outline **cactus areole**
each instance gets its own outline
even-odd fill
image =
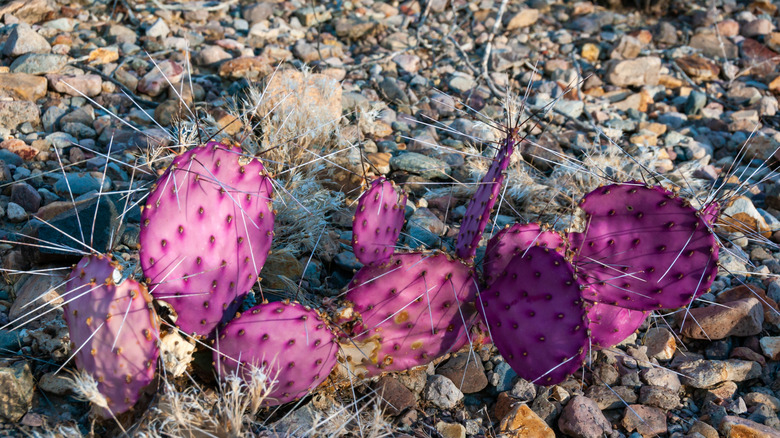
[[[637,182],[601,186],[585,196],[579,204],[584,211],[586,227],[583,232],[569,234],[570,247],[574,255],[573,263],[585,276],[585,280],[590,286],[584,297],[588,300],[640,311],[667,308],[676,308],[688,305],[693,299],[706,292],[717,274],[718,246],[711,229],[701,216],[711,219],[712,213],[702,214],[682,199],[661,187],[649,187]]]
[[[76,367],[88,372],[98,383],[98,390],[106,399],[107,407],[97,411],[102,417],[109,418],[129,410],[139,400],[142,391],[154,378],[158,358],[159,322],[151,304],[152,300],[144,285],[130,279],[122,280],[121,267],[108,256],[93,255],[85,257],[75,266],[68,279],[66,294],[68,301],[64,308],[64,317],[68,325],[71,341],[74,345]]]
[[[273,302],[256,306],[243,313],[220,330],[215,346],[214,360],[221,376],[236,374],[249,382],[252,378],[252,366],[267,377],[269,385],[275,380],[270,393],[263,403],[267,406],[283,404],[305,396],[320,385],[328,376],[336,364],[338,347],[334,336],[318,313],[297,303]]]
[[[270,250],[273,234],[274,217],[271,180],[259,160],[242,157],[240,149],[211,142],[204,146],[195,148],[177,157],[155,184],[142,214],[140,259],[144,274],[155,298],[170,303],[178,315],[177,326],[186,333],[207,337],[220,322],[227,322],[234,316],[243,298],[255,282]]]

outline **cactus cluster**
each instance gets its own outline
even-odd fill
[[[102,255],[85,257],[73,270],[66,317],[76,349],[76,365],[96,376],[113,412],[124,412],[134,405],[142,388],[153,380],[158,354],[159,324],[146,286],[156,300],[167,302],[174,311],[175,325],[184,333],[210,341],[217,375],[237,374],[248,380],[257,369],[276,383],[265,405],[283,404],[305,396],[325,382],[339,362],[355,376],[366,377],[412,368],[488,338],[522,378],[547,385],[559,382],[579,369],[591,349],[610,348],[635,331],[653,310],[685,306],[708,289],[717,274],[718,245],[711,230],[719,212],[716,203],[697,210],[665,188],[628,181],[601,187],[581,199],[584,229],[563,233],[537,223],[509,225],[488,240],[483,258],[476,257],[514,149],[521,141],[516,130],[509,130],[493,162],[468,205],[453,254],[434,251],[395,251],[396,242],[404,226],[407,195],[384,177],[373,181],[359,199],[353,220],[352,249],[362,264],[344,293],[345,304],[335,319],[296,302],[265,302],[238,314],[242,301],[257,281],[271,247],[274,232],[273,181],[259,160],[242,155],[239,149],[212,142],[179,155],[158,179],[142,212],[140,260],[145,283],[122,278],[118,265]]]

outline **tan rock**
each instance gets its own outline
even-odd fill
[[[731,200],[727,206],[723,210],[719,222],[723,225],[722,230],[728,232],[741,232],[744,234],[756,232],[761,234],[767,237],[771,237],[771,228],[757,210],[750,199],[744,196],[740,196]]]
[[[767,336],[762,338],[760,342],[761,349],[765,356],[771,360],[780,360],[780,337],[771,337]]]
[[[780,438],[780,431],[753,421],[734,416],[725,416],[721,422],[719,429],[722,435],[731,438]]]
[[[582,46],[581,52],[581,56],[589,62],[594,63],[598,60],[600,52],[599,47],[595,44],[591,43],[587,43]]]
[[[661,68],[661,59],[657,57],[640,57],[635,59],[625,60],[614,60],[609,63],[607,74],[607,80],[614,85],[622,87],[650,85],[657,85]]]
[[[520,11],[510,18],[506,24],[506,31],[510,32],[517,29],[531,26],[531,25],[535,24],[539,17],[539,10],[531,8],[527,8]]]
[[[2,73],[0,76],[0,97],[9,97],[18,100],[25,100],[34,101],[45,96],[47,87],[47,82],[46,78],[38,76],[21,73]]]
[[[710,81],[717,79],[720,72],[720,68],[718,65],[711,61],[698,55],[689,55],[675,60],[676,64],[695,82]]]
[[[236,79],[241,78],[254,79],[258,79],[267,75],[273,71],[272,63],[265,57],[260,56],[256,57],[242,57],[226,61],[219,67],[219,75],[223,77]]]
[[[510,438],[555,438],[555,434],[551,428],[535,413],[524,403],[513,408],[505,418],[501,420],[499,431]]]

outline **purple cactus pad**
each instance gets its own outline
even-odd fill
[[[206,336],[221,322],[227,322],[233,317],[245,295],[256,281],[270,250],[273,235],[274,213],[272,206],[272,184],[261,162],[241,156],[240,150],[212,142],[179,155],[157,182],[142,213],[140,262],[154,298],[170,303],[178,314],[177,325],[185,333]]]
[[[606,304],[589,302],[587,305],[587,315],[589,320],[590,340],[591,347],[595,350],[607,349],[618,344],[636,331],[648,317],[651,312],[634,310],[613,306]]]
[[[64,317],[68,325],[71,342],[74,346],[76,366],[92,375],[98,383],[98,390],[106,398],[108,409],[99,409],[99,414],[106,419],[127,411],[139,400],[143,389],[154,379],[159,353],[159,322],[152,306],[152,300],[145,286],[132,279],[122,281],[121,266],[112,260],[110,256],[92,255],[85,257],[75,266],[68,279],[65,297],[69,300],[64,307]]]
[[[353,363],[358,364],[361,369],[358,374],[375,375],[383,372],[404,370],[426,364],[438,357],[462,347],[469,341],[468,329],[477,315],[473,305],[477,290],[475,274],[472,268],[457,260],[452,260],[443,254],[408,253],[395,255],[385,264],[366,266],[359,270],[350,284],[345,299],[354,304],[354,309],[362,318],[362,322],[353,327],[351,339],[345,343],[362,345],[362,357],[347,358]]]
[[[585,277],[582,281],[592,285],[584,295],[587,300],[643,311],[664,308],[675,308],[687,305],[696,297],[706,292],[717,274],[718,246],[714,235],[696,210],[674,194],[659,187],[648,187],[635,182],[603,186],[586,195],[579,204],[586,214],[586,228],[584,232],[569,234],[570,246],[574,254],[574,264]]]
[[[487,172],[478,186],[467,207],[456,242],[456,253],[459,258],[470,261],[474,256],[485,228],[490,218],[490,214],[499,197],[505,176],[504,172],[510,164],[510,160],[517,140],[517,133],[514,129],[504,140],[502,145]]]
[[[503,229],[488,241],[483,266],[486,281],[489,285],[494,277],[505,270],[506,266],[515,255],[520,254],[532,246],[540,246],[550,248],[562,254],[565,252],[565,243],[563,237],[555,231],[543,230],[539,224],[535,223],[517,224]]]
[[[532,247],[527,251],[512,258],[504,271],[497,275],[490,287],[479,296],[477,306],[488,324],[494,345],[516,373],[525,379],[543,385],[552,385],[560,382],[581,367],[588,344],[587,319],[578,279],[571,264],[559,252],[543,247]]]
[[[404,214],[407,196],[404,192],[396,188],[394,184],[384,178],[379,178],[371,183],[371,187],[361,196],[353,220],[353,231],[352,246],[356,257],[363,264],[383,263],[393,254],[395,244],[404,224]]]
[[[271,392],[264,402],[264,406],[274,406],[290,402],[305,396],[318,387],[328,376],[337,363],[338,344],[327,325],[318,313],[297,303],[273,302],[256,306],[243,313],[220,330],[213,357],[221,376],[239,374],[246,382],[251,380],[252,370],[249,365],[259,368],[270,379],[277,380]]]

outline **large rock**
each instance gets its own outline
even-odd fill
[[[9,129],[15,129],[20,125],[26,122],[30,122],[35,127],[40,125],[40,112],[38,107],[34,102],[28,101],[0,101],[0,126]]]
[[[380,403],[387,413],[394,416],[398,415],[407,409],[414,406],[416,402],[414,394],[394,377],[389,375],[381,377],[374,385],[374,390],[380,398]]]
[[[34,75],[42,75],[59,72],[67,63],[70,58],[66,55],[50,54],[39,54],[29,53],[15,59],[9,68],[12,73],[24,73]]]
[[[731,359],[727,360],[699,360],[684,362],[678,366],[677,371],[683,376],[682,381],[684,384],[698,388],[708,388],[725,381],[739,382],[759,377],[761,374],[761,367],[757,362]]]
[[[85,75],[70,76],[52,75],[48,76],[51,87],[56,91],[63,94],[67,94],[73,96],[84,96],[93,97],[99,95],[102,91],[102,78],[94,74],[87,74]]]
[[[15,100],[19,100],[34,101],[45,96],[47,87],[47,80],[42,77],[20,73],[19,74],[11,73],[0,73],[0,97],[9,97]]]
[[[717,340],[732,336],[752,336],[761,332],[764,319],[764,311],[760,302],[755,298],[750,297],[720,305],[716,305],[689,309],[690,314],[681,313],[680,318],[686,319],[680,331],[685,336],[695,339],[704,339]]]
[[[723,436],[734,438],[780,438],[780,432],[776,429],[755,422],[750,420],[735,416],[725,416],[718,427]]]
[[[429,376],[426,386],[423,391],[423,398],[442,409],[453,409],[463,399],[464,395],[450,379],[440,375]]]
[[[44,37],[33,30],[30,26],[25,23],[19,23],[11,32],[3,48],[3,54],[7,56],[14,57],[20,56],[29,53],[49,53],[51,50],[51,46]]]
[[[0,365],[0,396],[0,419],[12,423],[19,421],[29,410],[32,405],[34,386],[33,379],[30,367],[27,362],[17,362],[10,366],[4,365]]]
[[[599,438],[611,432],[612,428],[611,424],[602,413],[595,401],[583,396],[574,396],[568,403],[563,410],[561,417],[559,418],[558,425],[561,431],[568,436],[578,438]]]
[[[391,158],[390,163],[392,169],[406,171],[410,173],[417,174],[427,179],[446,178],[452,171],[451,167],[445,162],[441,160],[421,154],[413,152],[405,152]]]
[[[667,433],[667,425],[665,412],[657,408],[634,404],[626,407],[624,417],[622,422],[627,431],[631,432],[635,430],[641,434],[645,438],[655,437]]]
[[[623,60],[614,60],[608,63],[607,80],[614,85],[622,87],[635,86],[654,85],[658,84],[661,66],[661,59],[657,57],[640,57],[635,59]]]

